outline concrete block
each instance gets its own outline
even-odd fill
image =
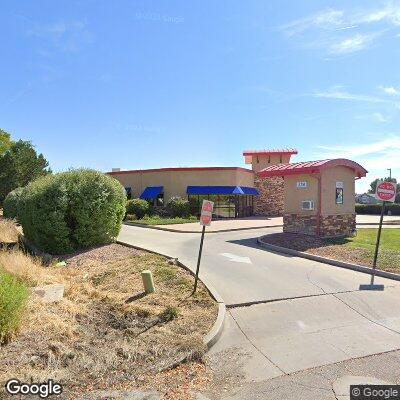
[[[37,296],[41,297],[44,302],[51,303],[59,301],[63,299],[65,286],[62,284],[51,284],[53,285],[48,285],[34,288],[33,291]]]
[[[150,270],[145,270],[141,272],[141,274],[145,292],[147,294],[155,292],[155,290],[153,278],[152,274]]]

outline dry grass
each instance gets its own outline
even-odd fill
[[[32,296],[28,305],[28,312],[18,339],[2,348],[0,354],[0,384],[10,377],[16,377],[25,381],[39,381],[52,378],[62,382],[69,393],[70,398],[74,398],[74,393],[96,389],[108,389],[129,382],[134,387],[150,384],[149,377],[184,359],[199,359],[205,350],[202,340],[216,319],[217,307],[202,284],[196,296],[190,297],[193,280],[190,274],[174,265],[169,265],[163,257],[141,252],[114,244],[69,257],[70,266],[63,268],[42,268],[35,259],[28,262],[15,253],[8,257],[0,253],[0,264],[13,258],[21,260],[24,267],[19,267],[19,262],[8,268],[31,284],[58,282],[66,284],[65,298],[61,303],[45,305]],[[153,273],[157,292],[150,295],[143,295],[140,271],[150,269]]]
[[[2,269],[18,277],[22,281],[29,286],[37,286],[59,282],[61,277],[56,274],[54,270],[50,269],[46,270],[43,266],[39,258],[33,258],[19,251],[15,250],[13,251],[0,251],[0,265]]]
[[[19,236],[19,231],[18,231],[16,223],[12,220],[1,218],[0,219],[0,243],[13,243],[18,242]]]

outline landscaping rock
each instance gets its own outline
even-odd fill
[[[57,302],[61,300],[62,300],[64,293],[65,286],[62,284],[51,284],[53,285],[48,285],[34,288],[33,291],[35,294],[42,298],[43,301],[49,303]]]
[[[171,265],[178,265],[178,259],[176,258],[171,258],[169,259],[168,260],[168,264]]]
[[[35,366],[39,365],[41,361],[41,357],[36,355],[35,355],[30,358],[30,364],[31,366]]]

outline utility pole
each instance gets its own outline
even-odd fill
[[[392,176],[392,168],[388,168],[387,170],[389,171],[389,177],[391,180]]]

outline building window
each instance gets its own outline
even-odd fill
[[[280,156],[280,163],[282,163],[282,153]]]
[[[343,204],[343,188],[336,188],[335,201],[335,203],[340,205]]]
[[[253,215],[253,196],[247,195],[188,195],[188,199],[191,204],[192,213],[200,214],[203,199],[214,201],[213,218],[230,218],[245,217]]]
[[[132,196],[132,192],[131,187],[125,187],[125,190],[126,196],[128,200],[131,199]]]

